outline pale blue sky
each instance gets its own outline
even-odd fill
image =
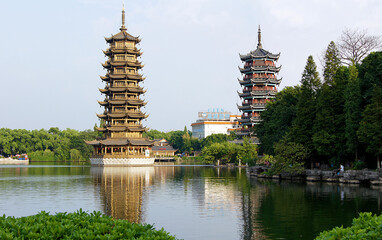
[[[198,111],[219,107],[237,114],[236,104],[239,100],[236,91],[241,88],[236,79],[241,76],[237,67],[242,65],[238,53],[244,54],[255,48],[257,43],[257,26],[261,24],[263,48],[274,53],[282,52],[279,62],[282,66],[280,76],[284,78],[280,88],[298,84],[308,55],[313,55],[319,66],[318,58],[331,40],[337,40],[345,27],[367,29],[370,34],[382,35],[382,0],[311,0],[307,1],[291,0],[258,1],[254,0],[125,0],[126,22],[129,34],[143,38],[140,47],[144,53],[141,59],[145,66],[142,72],[147,78],[143,85],[148,90],[144,97],[149,102],[143,110],[151,115],[145,123],[150,128],[164,131],[182,129],[196,120]],[[96,100],[104,99],[97,89],[105,86],[98,76],[106,74],[101,65],[106,59],[101,50],[108,48],[103,37],[120,32],[122,0],[70,0],[64,1],[38,0],[32,1],[0,1],[1,36],[0,41],[1,99],[0,127],[35,129],[56,127],[82,130],[91,128],[98,120],[95,114],[103,112]]]

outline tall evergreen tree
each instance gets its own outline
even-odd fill
[[[344,93],[345,101],[344,112],[345,110],[345,131],[346,145],[346,149],[349,154],[353,154],[355,159],[353,160],[358,160],[358,153],[357,149],[358,143],[357,132],[359,124],[361,117],[361,105],[362,99],[358,77],[358,72],[356,67],[353,65],[349,67],[349,80]]]
[[[325,64],[323,70],[324,83],[317,93],[316,108],[316,114],[313,126],[313,134],[312,138],[313,144],[318,155],[325,157],[327,161],[329,157],[333,160],[338,158],[333,158],[337,152],[334,146],[338,140],[336,134],[336,127],[334,123],[337,118],[339,101],[338,97],[342,95],[341,93],[338,94],[335,88],[336,74],[341,64],[338,50],[333,40],[328,46],[324,58]]]
[[[323,72],[324,83],[331,85],[334,80],[334,77],[338,68],[341,66],[341,62],[339,52],[334,42],[332,41],[331,41],[325,53],[324,59],[325,63],[324,67]]]
[[[280,141],[292,125],[292,123],[296,116],[297,108],[297,103],[299,98],[300,92],[300,87],[296,86],[297,87],[287,87],[285,88],[277,94],[275,100],[267,105],[266,110],[262,112],[261,116],[263,121],[256,126],[256,132],[257,136],[260,140],[261,144],[260,146],[263,153],[274,155],[274,143]]]
[[[382,120],[381,122],[382,116],[382,88],[375,85],[372,95],[371,103],[367,105],[362,115],[362,119],[359,129],[357,133],[359,138],[359,141],[366,144],[366,151],[376,156],[377,160],[377,167],[380,168],[381,166],[380,161],[380,157],[382,154]]]
[[[362,105],[363,107],[370,103],[372,94],[373,93],[374,85],[378,86],[382,88],[382,52],[374,52],[370,54],[364,59],[363,59],[362,63],[359,67],[359,76],[361,91],[361,93],[364,98],[363,104]]]
[[[312,135],[313,137],[313,122],[315,118],[316,114],[316,97],[317,91],[321,86],[319,75],[317,71],[317,67],[314,61],[312,56],[309,56],[304,70],[302,75],[301,84],[301,93],[297,105],[297,112],[296,117],[292,125],[291,131],[289,132],[288,137],[291,141],[298,143],[303,144],[305,148],[312,152],[313,148]]]

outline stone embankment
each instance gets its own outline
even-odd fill
[[[283,173],[276,175],[268,175],[263,173],[267,171],[267,167],[258,166],[248,168],[248,172],[250,176],[260,178],[267,178],[283,180],[294,180],[316,182],[330,182],[334,183],[355,184],[361,184],[382,185],[382,171],[373,171],[365,169],[363,170],[346,170],[341,172],[336,170],[331,171],[317,170],[319,169],[311,170],[306,170],[300,174],[295,174]]]

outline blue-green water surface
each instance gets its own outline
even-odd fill
[[[182,239],[312,239],[321,231],[340,225],[349,226],[352,220],[359,212],[366,211],[381,213],[381,205],[382,190],[363,186],[316,183],[294,183],[285,181],[259,180],[248,178],[245,169],[227,168],[218,168],[206,166],[163,166],[141,167],[99,167],[64,165],[33,165],[19,166],[1,165],[0,170],[0,214],[17,217],[31,215],[43,210],[51,212],[72,212],[81,208],[87,211],[101,211],[118,219],[127,219],[134,222],[154,224],[155,228],[162,228]]]

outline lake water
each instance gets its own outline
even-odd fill
[[[174,166],[128,167],[119,168],[115,167],[65,166],[61,165],[53,166],[30,165],[26,166],[4,166],[0,167],[0,213],[9,216],[24,216],[36,214],[40,211],[59,212],[72,212],[81,208],[87,211],[101,211],[118,219],[126,219],[133,222],[154,224],[155,228],[162,228],[181,239],[217,239],[221,240],[248,239],[312,239],[321,231],[339,225],[349,226],[358,212],[366,211],[381,214],[381,205],[382,190],[365,187],[335,184],[278,182],[270,180],[262,181],[248,178],[245,169],[216,168],[205,166]]]

